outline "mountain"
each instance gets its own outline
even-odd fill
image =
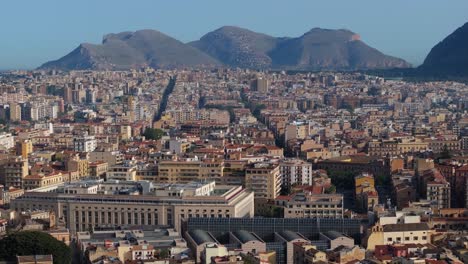
[[[335,30],[315,28],[301,36],[296,38],[283,37],[279,38],[233,26],[224,26],[203,36],[199,40],[185,44],[160,32],[152,30],[145,30],[106,35],[101,45],[83,44],[65,56],[55,61],[48,62],[40,67],[44,69],[55,68],[68,70],[75,69],[126,69],[144,66],[149,66],[157,68],[170,68],[212,66],[223,66],[260,69],[315,70],[350,70],[373,69],[404,68],[411,67],[404,60],[385,55],[361,41],[359,35],[347,30]]]
[[[280,42],[278,46],[269,53],[272,59],[274,68],[285,68],[305,70],[332,70],[336,69],[343,70],[374,69],[395,68],[406,68],[411,66],[404,60],[386,55],[362,42],[360,36],[348,30],[341,29],[337,30],[314,28],[300,37],[288,39]]]
[[[269,68],[272,64],[272,59],[268,56],[268,52],[275,48],[278,42],[277,38],[264,34],[251,31],[247,29],[231,26],[225,26],[203,36],[200,40],[189,43],[189,45],[199,49],[217,59],[227,65],[232,67],[251,68]]]
[[[427,56],[422,65],[418,68],[418,72],[423,75],[429,75],[442,77],[455,76],[468,76],[468,23],[466,23],[433,47]]]
[[[253,68],[266,68],[300,70],[319,70],[324,69],[337,70],[371,69],[380,68],[406,68],[411,66],[402,59],[387,56],[362,42],[357,34],[347,30],[334,30],[315,28],[297,38],[277,38],[237,27],[226,26],[204,35],[199,41],[188,43],[227,65],[234,67]]]
[[[219,65],[217,61],[204,53],[198,50],[158,31],[152,30],[141,30],[134,32],[124,32],[116,34],[109,34],[104,37],[101,45],[83,44],[65,56],[55,61],[45,63],[39,68],[55,68],[68,70],[75,69],[126,69],[144,66],[150,66],[156,68],[168,68]]]

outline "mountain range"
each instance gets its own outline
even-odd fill
[[[82,44],[68,54],[58,60],[47,62],[39,68],[44,69],[79,70],[90,69],[96,70],[111,69],[127,69],[148,66],[156,68],[233,67],[260,69],[313,70],[351,70],[374,69],[407,68],[412,66],[404,60],[386,55],[364,43],[356,33],[343,29],[336,30],[315,28],[298,37],[275,37],[241,28],[230,26],[225,26],[206,34],[198,40],[188,43],[184,43],[155,30],[141,30],[134,32],[125,32],[105,35],[101,44]]]

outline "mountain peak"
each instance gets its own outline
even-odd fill
[[[223,26],[213,31],[250,31],[250,30],[237,26],[230,25],[227,25]]]
[[[431,50],[425,59],[424,62],[418,69],[422,74],[426,75],[451,76],[468,76],[468,23],[466,23],[457,29],[436,45]]]
[[[315,43],[320,42],[335,42],[339,41],[343,42],[349,41],[360,40],[360,36],[352,31],[345,29],[331,29],[317,28],[313,28],[305,33],[302,38],[311,40]]]

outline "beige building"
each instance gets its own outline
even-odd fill
[[[89,176],[97,178],[104,178],[108,169],[108,164],[105,162],[91,162],[93,163],[89,163]]]
[[[127,140],[131,138],[132,136],[132,127],[128,125],[123,125],[119,127],[119,132],[121,141],[122,140]]]
[[[21,121],[21,106],[19,104],[15,103],[10,103],[10,121],[17,122],[17,121]]]
[[[108,166],[113,166],[117,164],[121,164],[123,162],[124,158],[122,154],[120,152],[116,151],[94,151],[89,153],[89,161],[92,162],[104,162],[108,163]]]
[[[136,174],[137,168],[137,166],[129,162],[126,163],[112,166],[108,167],[108,170],[106,174],[106,179],[118,180],[127,181],[133,181],[137,180]]]
[[[379,141],[375,140],[368,143],[368,154],[371,156],[394,156],[405,153],[425,151],[429,148],[428,142],[423,142],[419,140],[410,140],[406,139],[404,140],[391,140],[385,141],[381,140]]]
[[[420,223],[420,216],[406,216],[397,211],[397,215],[392,217],[381,217],[376,225],[372,227],[368,236],[365,240],[365,244],[367,245],[367,250],[374,250],[376,245],[389,245],[397,243],[398,244],[425,244],[430,243],[430,229],[427,223]]]
[[[290,196],[275,200],[275,204],[283,208],[283,214],[284,218],[334,218],[339,219],[343,218],[344,209],[343,202],[343,195],[339,194],[317,194],[297,193]]]
[[[13,201],[11,207],[18,211],[36,210],[40,205],[43,210],[50,210],[55,212],[58,219],[63,219],[71,232],[87,230],[96,226],[109,227],[143,225],[151,226],[164,225],[172,225],[177,230],[181,230],[181,220],[190,217],[220,218],[225,217],[254,217],[254,197],[253,193],[238,186],[217,186],[211,187],[206,184],[193,183],[184,185],[162,185],[151,188],[151,191],[142,195],[116,194],[85,193],[79,195],[67,193],[31,191]]]
[[[338,247],[343,246],[348,248],[352,248],[355,244],[354,243],[354,239],[342,233],[335,231],[327,231],[329,232],[320,233],[320,240],[323,240],[328,242],[329,248],[327,249],[333,250]]]
[[[169,142],[169,150],[173,153],[178,154],[185,153],[189,150],[191,146],[191,142],[190,142],[186,139],[181,139],[177,138],[175,139],[171,139]]]
[[[157,183],[186,183],[194,181],[203,180],[207,179],[216,181],[217,183],[221,183],[222,181],[224,166],[224,162],[221,160],[214,160],[208,159],[203,161],[197,160],[180,160],[176,161],[168,160],[160,161],[158,167],[158,172]]]
[[[278,164],[264,163],[257,163],[247,166],[245,179],[246,183],[246,188],[253,191],[256,199],[274,199],[280,195],[282,180],[280,170]]]
[[[24,183],[24,189],[26,190],[30,190],[43,187],[48,187],[48,186],[60,184],[64,182],[64,178],[67,178],[62,173],[58,172],[52,172],[54,173],[46,174],[39,174],[29,175],[27,176],[23,179]]]
[[[294,139],[304,139],[309,135],[310,127],[308,123],[306,123],[294,122],[294,123],[286,125],[285,132],[285,143],[287,144],[289,140]]]
[[[24,188],[23,184],[23,180],[29,173],[28,160],[21,157],[12,157],[6,159],[8,160],[3,160],[2,163],[0,173],[0,184],[4,184],[7,188],[12,187],[20,189]]]
[[[68,160],[66,164],[66,167],[67,171],[78,171],[79,177],[85,177],[89,176],[89,161],[85,159],[81,159],[78,157],[72,157],[74,158]]]
[[[299,264],[312,264],[321,261],[326,263],[327,261],[327,256],[325,252],[320,251],[316,249],[316,246],[310,244],[310,242],[297,242],[293,244],[293,257],[292,262],[288,262],[288,263]]]
[[[229,234],[229,238],[231,243],[240,245],[240,249],[241,249],[243,253],[250,253],[255,254],[261,252],[266,252],[266,243],[259,237],[254,233],[243,230],[236,230],[238,231],[230,232]]]
[[[338,248],[334,251],[328,253],[328,260],[333,263],[343,264],[350,263],[354,261],[357,261],[364,260],[366,256],[366,250],[357,246],[355,246],[351,248],[344,247],[340,248]]]
[[[16,143],[16,155],[21,156],[26,159],[27,159],[29,154],[33,152],[33,146],[31,140],[27,139],[23,140],[22,140]]]

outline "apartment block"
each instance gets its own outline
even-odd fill
[[[247,166],[245,179],[246,183],[246,188],[254,192],[256,199],[274,199],[280,195],[281,188],[282,182],[280,170],[278,164],[266,163],[255,163]]]

